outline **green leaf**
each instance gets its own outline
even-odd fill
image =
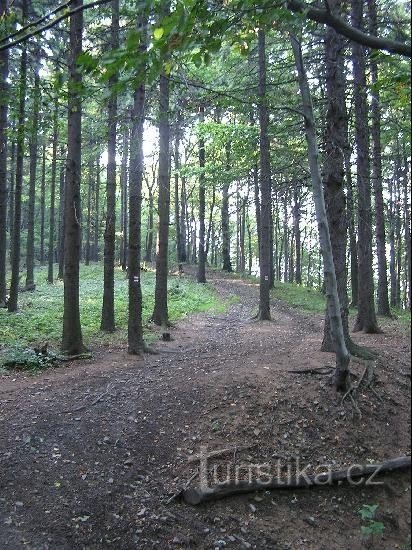
[[[155,29],[154,30],[153,35],[155,39],[155,40],[159,40],[163,37],[164,33],[164,28],[160,27]]]

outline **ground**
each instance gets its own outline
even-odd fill
[[[199,313],[179,322],[172,330],[173,342],[156,344],[158,354],[131,358],[120,345],[96,348],[92,359],[68,364],[33,376],[16,373],[0,376],[0,548],[4,550],[33,549],[113,548],[117,549],[174,548],[342,549],[410,547],[410,474],[398,473],[383,477],[384,485],[365,487],[344,486],[292,491],[276,491],[245,495],[194,507],[171,498],[186,482],[196,486],[196,463],[187,461],[205,444],[209,450],[231,449],[214,460],[219,476],[235,465],[279,463],[284,467],[299,459],[302,464],[327,464],[336,468],[410,454],[410,349],[408,336],[395,322],[384,323],[384,335],[357,335],[355,340],[378,350],[376,394],[366,390],[358,399],[361,417],[336,394],[327,376],[293,373],[289,371],[333,365],[333,355],[319,352],[322,333],[322,316],[300,312],[276,300],[272,305],[274,322],[253,322],[259,288],[251,282],[210,274],[217,293],[232,304],[226,313]],[[379,505],[375,518],[385,526],[383,534],[365,538],[361,532],[362,520],[358,512],[363,505]],[[351,368],[360,377],[364,363],[354,361]]]

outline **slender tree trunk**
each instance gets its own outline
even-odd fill
[[[381,123],[380,98],[378,83],[378,65],[375,57],[371,55],[370,63],[371,84],[374,88],[372,95],[371,111],[372,117],[372,127],[371,131],[372,143],[372,156],[373,160],[372,171],[372,175],[375,203],[377,256],[378,274],[377,299],[377,314],[384,316],[391,316],[388,293],[385,220],[382,177]],[[371,34],[376,36],[378,30],[376,0],[368,0],[369,17]]]
[[[153,191],[151,187],[149,190],[148,218],[148,222],[146,240],[146,246],[145,261],[149,263],[153,262],[152,261],[153,247],[154,223],[154,200]]]
[[[294,223],[294,231],[296,247],[296,255],[295,276],[295,280],[297,284],[301,285],[302,283],[301,254],[301,243],[300,220],[300,209],[301,207],[299,197],[299,190],[295,186],[294,195],[293,217]]]
[[[176,123],[176,127],[174,139],[174,161],[175,165],[174,182],[174,207],[175,221],[176,243],[176,257],[178,264],[183,263],[182,256],[183,256],[182,251],[186,248],[182,244],[181,216],[180,211],[180,203],[181,205],[179,187],[180,178],[179,174],[180,164],[180,154],[181,116],[178,112]]]
[[[66,163],[65,154],[66,152],[64,147],[62,145],[60,152],[61,159],[59,185],[59,227],[58,248],[59,246],[58,257],[59,262],[58,271],[58,279],[63,281],[64,271],[64,233],[65,235],[64,226],[64,215],[65,193],[65,171]]]
[[[11,256],[12,233],[13,229],[14,213],[14,200],[15,178],[16,156],[16,141],[17,140],[13,139],[10,149],[9,176],[9,182],[8,205],[8,220],[9,240],[10,254]],[[11,131],[14,136],[14,123]]]
[[[270,305],[270,287],[271,255],[270,251],[271,237],[271,176],[269,140],[268,133],[269,119],[266,94],[266,48],[265,44],[266,40],[264,29],[259,29],[258,34],[259,81],[259,115],[260,137],[259,151],[260,159],[260,176],[261,208],[260,223],[261,227],[260,240],[260,278],[259,311],[258,316],[259,320],[271,320]]]
[[[86,230],[86,236],[85,259],[85,265],[88,266],[90,265],[91,253],[91,219],[92,193],[94,185],[94,177],[93,170],[94,164],[91,156],[88,163],[88,178],[87,201],[87,207]]]
[[[95,195],[95,209],[94,232],[94,247],[93,245],[94,253],[94,261],[98,262],[100,257],[99,248],[100,226],[100,186],[101,182],[100,159],[100,150],[97,155],[96,162],[96,172]]]
[[[42,154],[42,171],[41,175],[40,196],[40,265],[43,266],[45,262],[45,215],[46,185],[46,137],[47,136],[43,135]]]
[[[199,179],[199,259],[197,277],[197,283],[206,283],[206,245],[205,241],[206,237],[205,216],[206,212],[206,202],[205,171],[205,145],[204,138],[200,136],[199,143],[199,166],[200,170]],[[199,120],[200,124],[204,124],[204,105],[200,105],[199,112]]]
[[[298,73],[299,83],[302,98],[308,154],[316,214],[318,225],[319,239],[323,258],[324,276],[331,333],[335,348],[336,359],[335,380],[335,386],[338,391],[346,391],[349,379],[350,356],[346,346],[342,320],[341,311],[332,249],[321,177],[318,161],[319,155],[318,150],[314,117],[309,86],[304,66],[301,47],[295,38],[291,36],[291,41]]]
[[[372,219],[370,173],[368,115],[365,56],[364,47],[353,42],[352,49],[352,55],[354,90],[355,116],[355,129],[357,160],[358,219],[358,265],[360,281],[358,299],[358,314],[354,330],[369,333],[375,333],[379,332],[376,318],[373,273],[372,232]],[[352,0],[352,25],[356,28],[362,28],[363,8],[363,0]]]
[[[116,72],[109,80],[109,84],[110,96],[108,106],[108,157],[107,172],[106,195],[107,204],[106,225],[104,237],[105,244],[104,249],[104,269],[103,298],[101,324],[101,330],[112,333],[115,329],[114,300],[114,274],[115,252],[116,212],[116,148],[117,126],[117,95],[115,91],[115,87],[118,81]],[[112,49],[117,49],[119,45],[119,0],[112,0],[111,45]]]
[[[404,163],[403,195],[404,225],[405,223],[405,237],[406,259],[406,273],[407,295],[407,308],[411,309],[412,299],[412,284],[411,277],[412,273],[411,258],[411,240],[410,217],[410,209],[409,205],[410,195],[408,188],[408,161],[405,154]]]
[[[86,351],[83,343],[80,319],[79,292],[80,230],[81,232],[80,211],[81,143],[82,106],[81,95],[82,76],[76,61],[82,50],[83,12],[78,11],[70,17],[70,39],[68,101],[68,136],[65,211],[65,241],[64,264],[64,304],[62,346],[63,353],[69,356],[77,355]],[[80,8],[83,4],[83,0],[74,0],[71,5],[71,9]]]
[[[351,160],[350,162],[351,153],[348,140],[346,140],[344,153],[345,157],[345,169],[347,189],[347,224],[349,232],[350,262],[351,294],[351,306],[357,306],[359,289],[358,282],[358,269],[357,246],[356,234],[355,211],[353,193],[353,186],[351,168]]]
[[[126,271],[127,267],[128,235],[128,176],[129,142],[129,127],[126,125],[123,135],[122,157],[121,170],[121,201],[122,207],[121,218],[122,222],[121,229],[122,236],[121,259],[120,259],[122,270]]]
[[[53,284],[54,280],[55,232],[55,199],[56,191],[57,169],[57,159],[58,137],[58,121],[59,109],[58,96],[56,92],[53,116],[53,130],[52,153],[51,180],[50,195],[50,207],[49,230],[48,257],[48,277],[47,279],[48,283]]]
[[[26,44],[24,43],[20,61],[20,73],[17,134],[16,157],[16,174],[14,204],[13,237],[12,242],[11,267],[11,279],[10,294],[8,302],[8,312],[17,312],[20,272],[21,222],[21,210],[22,206],[21,201],[22,197],[23,175],[24,148],[25,134],[25,109],[27,82],[27,55]],[[27,0],[23,0],[22,4],[23,26],[26,20],[28,8]]]
[[[231,241],[230,228],[229,203],[229,193],[230,183],[228,180],[223,182],[222,193],[221,218],[222,224],[222,246],[223,266],[223,270],[230,273],[233,271],[231,260],[230,239]],[[227,178],[229,177],[231,166],[231,150],[230,143],[226,143],[226,158]]]
[[[209,254],[210,246],[211,236],[214,230],[213,218],[216,202],[216,188],[214,184],[211,185],[212,189],[212,200],[210,209],[208,227],[207,231],[206,246],[206,261]]]
[[[289,264],[289,240],[288,217],[288,213],[289,193],[287,189],[285,189],[285,193],[283,207],[283,233],[284,255],[284,282],[288,282],[289,276],[288,278]]]
[[[7,226],[7,200],[8,196],[7,175],[7,158],[8,142],[7,137],[8,115],[9,88],[8,83],[8,66],[9,59],[8,50],[0,51],[0,308],[6,307],[6,276],[7,242],[6,236]],[[8,15],[8,0],[0,0],[0,20],[5,19]]]
[[[180,227],[181,235],[180,239],[181,247],[181,262],[183,263],[187,262],[188,258],[187,251],[187,224],[186,220],[187,216],[186,188],[186,180],[183,176],[181,179],[181,192],[180,197],[181,201],[180,210]]]
[[[128,253],[129,301],[128,326],[128,354],[141,354],[145,348],[143,333],[142,312],[143,304],[141,284],[141,272],[140,268],[141,256],[141,222],[142,200],[142,188],[144,167],[143,146],[143,133],[145,114],[145,82],[141,81],[134,93],[134,101],[132,115],[132,124],[130,140],[129,201],[129,230]],[[138,21],[139,29],[142,34],[140,49],[141,54],[144,55],[146,48],[146,36],[147,18],[143,14]],[[144,75],[145,67],[141,67],[141,73]]]
[[[38,129],[39,123],[40,91],[39,60],[36,56],[34,60],[34,79],[33,100],[29,149],[30,153],[29,182],[29,192],[27,227],[26,266],[26,290],[31,291],[35,290],[34,271],[34,226],[35,210],[36,188],[37,165],[38,155]]]
[[[158,253],[156,259],[156,271],[155,304],[152,319],[154,323],[160,326],[166,326],[169,324],[168,305],[168,256],[169,234],[170,206],[170,140],[169,117],[170,85],[170,80],[168,75],[164,73],[160,74],[159,92],[159,169],[158,180],[159,184],[158,203],[159,224],[158,239]]]

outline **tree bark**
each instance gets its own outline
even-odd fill
[[[64,147],[62,146],[60,151],[61,159],[60,171],[59,184],[59,217],[58,258],[59,262],[58,271],[58,279],[63,281],[64,269],[64,215],[65,193],[65,171],[66,163],[65,154],[66,152]]]
[[[156,259],[156,271],[155,304],[152,319],[155,324],[161,326],[166,326],[169,324],[168,303],[168,257],[169,235],[170,211],[170,139],[169,116],[170,86],[170,77],[163,72],[160,76],[159,89],[159,141],[158,208],[159,221],[158,242],[158,253]]]
[[[205,223],[206,205],[205,168],[205,144],[203,136],[199,137],[199,167],[200,171],[199,178],[199,258],[197,276],[197,282],[202,284],[206,283],[206,227]],[[199,120],[200,124],[204,124],[204,105],[201,103],[199,110]]]
[[[69,356],[82,354],[85,350],[83,343],[80,319],[79,292],[80,230],[81,232],[80,213],[81,142],[82,105],[81,94],[82,77],[76,61],[82,50],[83,12],[79,11],[70,17],[70,40],[68,98],[68,138],[66,184],[65,205],[65,241],[64,264],[64,303],[62,349],[63,353]],[[83,6],[83,0],[74,0],[71,6],[74,9]]]
[[[260,277],[259,310],[258,316],[259,320],[271,320],[270,304],[271,254],[270,250],[271,246],[271,183],[270,146],[268,134],[269,119],[266,92],[266,38],[264,29],[258,29],[258,51],[259,73],[258,95],[259,97],[259,116],[260,138],[259,146],[260,166],[260,185],[261,205],[260,224],[261,228],[260,237]]]
[[[370,174],[368,114],[365,53],[364,48],[358,44],[353,44],[352,51],[355,115],[355,135],[357,158],[358,222],[358,264],[359,276],[358,313],[354,331],[363,331],[367,333],[375,333],[379,332],[376,318],[373,274],[372,229],[372,216]],[[354,27],[361,28],[363,16],[363,0],[352,0],[352,23]]]
[[[46,137],[43,133],[42,154],[42,170],[41,174],[40,197],[40,261],[40,265],[43,266],[45,262],[45,226],[46,208],[45,204],[46,198]]]
[[[297,69],[300,89],[302,98],[306,137],[308,148],[308,153],[313,192],[319,236],[324,268],[324,277],[331,334],[334,343],[336,358],[336,366],[334,380],[335,386],[338,391],[346,391],[348,386],[349,374],[350,356],[346,346],[334,262],[321,177],[318,160],[319,156],[310,90],[303,61],[301,46],[295,38],[291,35],[291,42]]]
[[[132,114],[132,124],[130,140],[129,201],[129,219],[128,264],[129,293],[128,312],[128,354],[141,354],[145,348],[143,335],[141,273],[140,267],[141,257],[141,222],[142,200],[142,188],[144,167],[143,146],[143,134],[145,114],[145,83],[143,78],[134,93],[134,100]],[[147,17],[141,14],[138,24],[138,29],[141,33],[140,52],[143,56],[146,50]],[[139,59],[141,67],[141,75],[145,74],[145,66]]]
[[[389,317],[391,316],[388,293],[385,220],[382,177],[381,123],[380,93],[378,85],[378,65],[375,57],[370,56],[370,66],[371,84],[374,89],[372,93],[371,107],[372,125],[371,131],[372,145],[372,175],[375,203],[376,242],[377,246],[377,259],[378,275],[377,298],[377,314]],[[368,8],[371,34],[376,36],[378,28],[376,0],[368,0]]]
[[[101,330],[112,333],[115,329],[114,298],[114,274],[115,252],[116,212],[116,148],[117,126],[117,94],[115,91],[115,87],[118,81],[118,77],[116,73],[109,79],[109,86],[110,96],[108,104],[108,155],[106,189],[107,210],[106,217],[106,225],[104,237],[104,269],[103,298],[101,324]],[[119,45],[119,0],[112,0],[111,43],[110,45],[113,50],[117,49]]]
[[[48,275],[47,279],[48,283],[53,284],[54,280],[55,235],[55,200],[56,190],[57,168],[58,129],[59,102],[57,92],[54,100],[53,123],[52,159],[50,193],[50,206],[49,229],[48,258]]]
[[[229,202],[229,193],[230,183],[227,178],[229,177],[231,165],[231,150],[230,143],[226,143],[226,169],[227,173],[222,188],[221,220],[222,224],[222,246],[223,266],[223,270],[229,273],[233,271],[231,260],[231,249],[230,242],[231,238],[230,229]]]
[[[39,63],[38,54],[35,54],[34,65],[34,78],[33,99],[29,148],[30,154],[29,179],[29,192],[27,226],[26,266],[26,290],[31,291],[35,290],[34,271],[34,258],[35,254],[34,247],[34,226],[35,210],[36,188],[37,167],[38,153],[38,133],[39,119],[40,97],[40,88]]]
[[[121,188],[121,232],[122,234],[120,260],[121,266],[123,271],[126,271],[127,267],[128,235],[128,174],[129,152],[129,127],[128,124],[126,124],[123,134],[121,173],[121,180],[120,184]]]
[[[7,170],[7,160],[8,142],[7,137],[8,115],[9,87],[8,83],[9,65],[9,59],[8,50],[0,51],[0,307],[3,308],[6,304],[6,276],[7,242],[6,236],[7,228],[7,201],[8,197]],[[0,20],[5,19],[8,14],[8,0],[0,0]]]
[[[13,232],[11,262],[11,277],[10,294],[8,302],[8,312],[16,312],[18,305],[18,296],[20,276],[19,270],[20,266],[21,230],[21,207],[23,176],[24,147],[25,135],[25,109],[27,82],[27,55],[26,44],[23,48],[20,61],[20,75],[19,90],[18,113],[17,141],[16,148],[16,175],[15,184],[14,207]],[[28,5],[27,0],[22,0],[22,7],[23,25],[27,17]]]

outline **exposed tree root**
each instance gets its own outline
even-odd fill
[[[370,390],[373,394],[380,402],[382,399],[376,391],[373,386],[376,382],[376,377],[375,370],[373,365],[367,365],[364,370],[359,380],[356,384],[353,384],[343,396],[342,399],[342,404],[349,399],[355,411],[359,417],[362,417],[362,414],[356,401],[358,395],[361,390],[365,391]]]
[[[326,472],[314,475],[300,474],[285,480],[277,479],[261,482],[257,481],[253,482],[243,481],[236,483],[222,484],[209,487],[207,489],[191,488],[182,491],[179,496],[188,504],[196,505],[210,501],[219,500],[231,496],[258,491],[276,489],[301,489],[310,487],[340,485],[345,482],[352,483],[356,488],[360,486],[359,480],[363,479],[364,483],[373,482],[372,476],[380,475],[389,472],[410,469],[411,465],[411,456],[405,456],[391,459],[383,463],[362,465],[353,466],[345,469]],[[352,482],[357,479],[356,484]]]

